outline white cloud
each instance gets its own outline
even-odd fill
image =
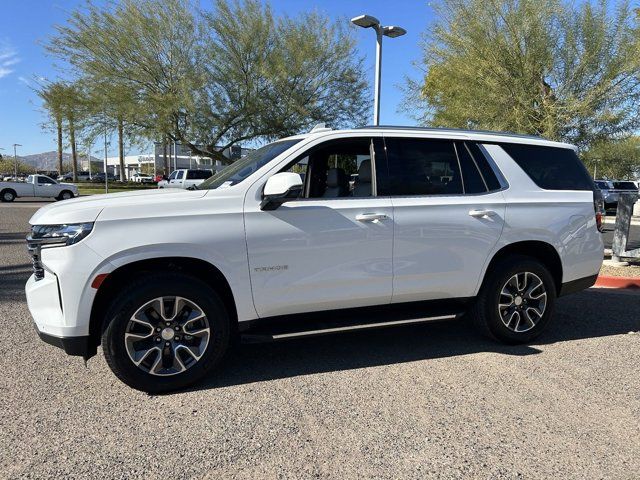
[[[5,42],[0,42],[0,79],[9,75],[14,72],[13,66],[20,62],[20,58],[19,58],[15,49]]]

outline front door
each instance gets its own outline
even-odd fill
[[[35,178],[34,191],[35,196],[48,197],[58,196],[58,190],[56,182],[49,178],[38,174]]]
[[[279,170],[300,173],[304,180],[304,188],[301,198],[290,201],[271,211],[260,211],[261,185],[254,191],[250,190],[245,201],[245,223],[250,273],[255,307],[260,317],[390,303],[392,291],[392,265],[393,215],[390,198],[376,196],[376,177],[375,142],[370,138],[347,138],[317,144]]]

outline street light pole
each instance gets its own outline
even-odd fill
[[[104,126],[104,163],[105,185],[105,193],[108,193],[108,165],[107,154],[108,156],[107,149],[107,130],[106,119],[105,117]]]
[[[14,173],[16,181],[18,177],[18,172],[17,153],[17,147],[21,146],[23,145],[15,143],[13,144],[14,152]]]
[[[395,38],[407,34],[404,28],[396,26],[382,26],[377,18],[369,15],[361,15],[351,19],[351,22],[360,27],[365,28],[373,28],[376,33],[376,59],[374,85],[374,117],[373,121],[375,126],[379,126],[380,112],[381,77],[382,61],[382,44],[383,36],[387,36],[391,38]]]

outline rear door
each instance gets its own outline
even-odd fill
[[[393,256],[394,273],[393,284],[393,303],[400,302],[469,297],[475,295],[478,282],[487,258],[499,239],[504,225],[505,203],[501,190],[503,186],[480,149],[475,143],[462,140],[457,141],[414,137],[385,137],[388,166],[387,192],[393,205],[395,225]]]

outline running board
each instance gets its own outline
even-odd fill
[[[351,331],[375,329],[403,325],[415,324],[446,320],[453,320],[459,316],[455,314],[437,316],[406,320],[399,320],[384,322],[379,322],[338,327],[333,327],[302,331],[268,334],[267,333],[257,334],[246,333],[241,335],[242,343],[259,343],[290,339],[318,336]]]

